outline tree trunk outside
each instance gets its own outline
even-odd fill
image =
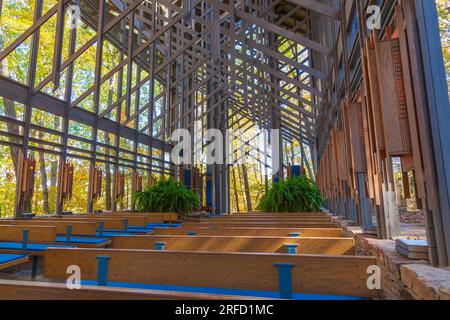
[[[232,172],[233,184],[234,193],[235,199],[235,203],[237,212],[240,212],[239,201],[237,185],[236,177],[234,167],[231,167]]]
[[[244,187],[247,205],[247,211],[250,212],[252,211],[251,195],[250,194],[248,177],[247,168],[243,164],[241,165],[242,169],[244,183]]]
[[[41,176],[41,183],[43,198],[43,208],[45,213],[49,213],[49,201],[48,180],[45,165],[45,154],[41,151],[38,152],[39,160],[39,168]],[[39,133],[39,139],[43,139],[43,134],[40,130]]]

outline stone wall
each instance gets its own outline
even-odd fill
[[[344,229],[344,236],[355,238],[355,251],[357,255],[369,255],[377,257],[377,263],[381,270],[382,299],[393,300],[409,300],[413,299],[422,300],[450,300],[450,269],[446,268],[436,268],[429,266],[428,261],[418,260],[412,260],[402,256],[395,251],[395,241],[391,240],[380,240],[371,235],[363,234],[361,228],[347,226],[345,221],[340,220],[336,220],[336,224]]]

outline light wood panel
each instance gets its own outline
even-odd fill
[[[175,228],[155,228],[152,234],[159,235],[187,235],[188,232],[194,231],[197,235],[214,236],[267,236],[284,237],[289,236],[290,233],[300,233],[300,237],[338,237],[342,236],[342,229],[338,228],[245,228],[219,227],[215,228],[201,227],[182,227]]]
[[[74,264],[80,266],[84,279],[97,279],[97,256],[110,256],[108,275],[109,281],[170,285],[189,286],[251,290],[278,291],[278,273],[274,263],[289,263],[294,265],[292,272],[292,284],[294,292],[372,297],[377,296],[379,292],[367,288],[367,268],[377,263],[375,257],[336,256],[316,255],[261,254],[257,253],[227,253],[136,250],[104,249],[58,249],[54,248],[46,250],[45,259],[44,274],[47,279],[65,279],[67,266]]]
[[[56,238],[56,227],[52,226],[44,226],[22,225],[0,225],[0,241],[6,241],[21,242],[23,238],[23,230],[28,230],[28,242],[54,242]]]
[[[183,223],[183,226],[188,227],[202,226],[217,227],[238,227],[261,228],[315,228],[333,228],[337,227],[332,223],[322,222],[273,222],[225,222],[203,221],[198,222],[191,222]]]
[[[286,253],[285,244],[298,244],[297,253],[302,254],[354,255],[354,238],[302,238],[282,237],[222,236],[175,236],[165,235],[155,236],[151,235],[149,236],[121,236],[112,238],[112,247],[118,249],[154,249],[154,242],[165,242],[165,250],[189,251],[239,252],[281,253]]]
[[[21,242],[23,237],[23,230],[28,230],[28,242],[31,243],[55,244],[62,245],[68,243],[62,242],[57,242],[56,239],[57,232],[56,227],[52,225],[54,222],[48,222],[47,225],[22,224],[20,225],[0,225],[0,241],[8,241]],[[72,238],[69,244],[74,245],[74,244],[78,247],[91,247],[98,248],[107,246],[111,244],[111,240],[106,240],[100,243],[77,243],[76,239]],[[14,253],[21,250],[2,250],[2,252],[9,252]],[[93,225],[95,226],[95,222]]]
[[[293,213],[289,212],[283,213],[275,213],[259,212],[255,212],[253,213],[236,213],[229,215],[226,216],[229,217],[244,217],[242,216],[249,217],[295,217],[313,217],[328,216],[326,213],[322,212],[301,212]]]
[[[97,228],[100,226],[100,222],[104,223],[104,229],[110,229],[123,230],[125,227],[125,220],[121,218],[101,218],[91,217],[93,218],[85,217],[78,217],[68,216],[66,217],[43,217],[33,218],[33,220],[38,221],[50,221],[85,222],[96,222]]]
[[[63,216],[60,218],[65,219],[80,219],[84,218],[89,219],[95,218],[100,219],[120,219],[127,220],[129,226],[146,226],[146,224],[151,221],[148,221],[147,216],[142,215],[142,216],[130,214],[116,214],[118,215],[112,214],[88,214],[84,215],[77,215]],[[163,218],[164,217],[161,216],[157,217],[158,222],[162,223],[163,222]]]
[[[222,222],[259,222],[263,223],[265,222],[269,223],[280,222],[288,222],[295,223],[310,222],[327,223],[331,223],[332,219],[329,217],[309,217],[301,218],[295,217],[289,218],[291,217],[268,218],[261,218],[246,217],[242,218],[206,218],[200,219],[200,222],[215,222],[213,223]]]
[[[49,221],[31,219],[33,220],[0,220],[0,224],[5,225],[23,225],[40,226],[38,225],[45,226],[52,226],[56,227],[56,234],[66,234],[66,230],[67,226],[72,226],[72,234],[77,235],[75,234],[82,235],[96,235],[96,222],[91,222],[57,221],[53,220]]]
[[[128,211],[117,211],[113,212],[106,212],[106,214],[130,214],[143,215],[155,220],[152,222],[156,222],[159,221],[158,217],[162,217],[163,221],[168,222],[174,222],[178,221],[178,214],[176,213],[158,213],[148,212]]]
[[[151,290],[90,286],[83,286],[79,289],[69,290],[66,285],[67,284],[30,281],[0,280],[0,300],[163,300],[230,300],[234,299],[245,300],[259,300],[249,297],[191,293],[187,293],[171,291]]]

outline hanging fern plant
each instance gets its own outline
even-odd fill
[[[134,194],[133,200],[138,211],[143,212],[176,212],[185,215],[193,209],[199,207],[199,200],[197,194],[180,183],[173,180],[173,178],[168,178],[170,179],[158,181],[155,185]]]
[[[274,183],[272,186],[262,198],[257,209],[265,212],[312,212],[319,211],[323,203],[323,198],[318,187],[315,183],[304,176],[300,176],[282,180],[277,183]]]

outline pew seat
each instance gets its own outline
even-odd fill
[[[25,255],[21,254],[11,254],[3,253],[1,254],[0,255],[0,270],[4,269],[21,264],[26,263],[29,261],[29,257]]]
[[[27,243],[25,251],[31,254],[36,255],[43,255],[47,249],[52,248],[60,248],[62,249],[73,248],[76,246],[70,245],[58,245],[54,244],[36,243]],[[0,252],[10,253],[23,252],[23,242],[12,242],[2,241],[0,244]]]
[[[107,238],[96,237],[92,237],[70,236],[69,240],[68,237],[64,235],[57,235],[56,238],[56,242],[58,243],[62,243],[69,244],[77,246],[101,247],[103,247],[107,246],[111,244],[111,240]]]

